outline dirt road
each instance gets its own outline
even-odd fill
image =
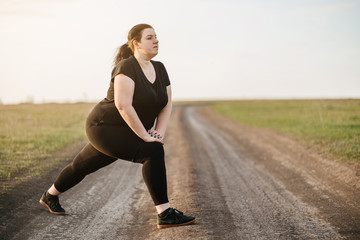
[[[141,165],[119,160],[111,165],[88,176],[83,182],[59,197],[68,214],[64,216],[50,215],[38,202],[42,193],[51,183],[60,169],[55,169],[42,179],[38,179],[18,187],[1,197],[1,239],[344,239],[360,239],[360,182],[354,171],[347,167],[321,158],[286,137],[279,136],[270,131],[243,126],[212,112],[205,106],[175,106],[165,142],[169,197],[172,206],[197,218],[196,224],[182,227],[157,230],[156,225],[156,212],[141,176]]]

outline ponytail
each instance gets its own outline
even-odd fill
[[[120,47],[116,56],[114,60],[114,64],[115,66],[123,59],[129,58],[129,57],[134,54],[133,53],[128,44],[128,43],[123,44],[121,47]]]

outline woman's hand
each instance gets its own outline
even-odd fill
[[[151,136],[159,139],[163,139],[163,137],[161,133],[155,130],[150,129],[149,131],[148,129],[148,132]]]
[[[151,130],[148,130],[149,135],[153,138],[157,139],[159,142],[163,143],[163,138],[162,134],[155,130],[149,129]]]
[[[156,136],[151,134],[150,135],[150,131],[149,129],[149,134],[146,136],[142,138],[145,142],[159,142],[163,144],[163,138],[161,137],[157,134]]]

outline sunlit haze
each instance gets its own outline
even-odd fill
[[[104,98],[109,84],[113,58],[118,47],[127,41],[127,33],[134,24],[147,23],[153,26],[160,42],[159,54],[154,60],[163,62],[168,71],[172,85],[174,100],[242,99],[275,98],[360,98],[360,1],[351,1],[313,0],[297,1],[191,0],[175,1],[155,0],[151,1],[139,0],[135,1],[109,0],[105,1],[85,0],[1,0],[0,5],[0,99],[3,104],[25,102],[56,102],[99,101]]]

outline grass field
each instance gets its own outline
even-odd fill
[[[305,145],[314,148],[323,156],[337,160],[346,160],[353,163],[360,163],[360,100],[277,100],[265,101],[226,101],[214,102],[213,108],[217,111],[246,124],[273,129],[282,133],[287,134],[298,140]],[[95,103],[80,103],[76,104],[38,104],[0,105],[0,179],[2,183],[9,181],[15,181],[19,182],[29,177],[40,175],[44,169],[50,168],[59,160],[53,157],[54,152],[61,150],[67,145],[85,138],[85,118]],[[7,184],[2,184],[2,189],[6,188]]]
[[[286,134],[296,139],[303,144],[316,150],[324,157],[336,160],[343,160],[352,163],[360,164],[360,99],[345,99],[341,100],[270,100],[236,101],[229,101],[217,102],[213,105],[213,109],[244,124],[272,129],[284,134]]]
[[[29,176],[39,175],[44,168],[51,167],[51,164],[55,163],[57,159],[48,159],[53,152],[63,149],[66,145],[78,140],[85,138],[85,128],[84,130],[86,116],[94,105],[93,103],[79,103],[77,104],[30,104],[8,105],[0,105],[0,165],[1,163],[0,176],[1,181],[12,179],[15,181],[20,181]],[[4,183],[2,189],[7,188]]]

